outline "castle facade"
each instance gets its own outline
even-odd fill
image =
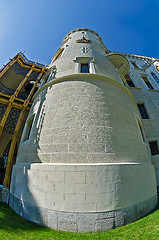
[[[12,173],[9,204],[18,214],[29,220],[48,227],[64,231],[79,232],[91,232],[111,229],[134,221],[144,216],[153,210],[157,203],[157,187],[159,183],[159,152],[158,148],[159,134],[159,59],[146,57],[130,54],[111,52],[107,49],[99,35],[90,29],[80,28],[67,34],[49,66],[39,80],[38,89],[32,99],[32,104],[23,131],[16,161]]]

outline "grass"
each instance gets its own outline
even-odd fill
[[[140,239],[148,240],[159,239],[159,204],[156,208],[152,213],[145,217],[135,222],[119,228],[107,231],[92,233],[71,233],[54,230],[37,225],[26,220],[19,216],[15,213],[4,203],[0,203],[0,240],[27,240],[25,239],[34,240],[74,240],[72,239],[79,240],[88,240],[86,239],[94,240],[99,239],[103,240],[107,239],[111,240]]]

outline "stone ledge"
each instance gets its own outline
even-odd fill
[[[109,230],[129,223],[135,221],[151,212],[155,208],[157,201],[156,195],[147,200],[126,208],[114,211],[107,212],[87,213],[70,213],[64,212],[54,211],[47,209],[36,207],[26,202],[23,202],[19,199],[15,197],[11,193],[10,197],[10,201],[9,205],[16,213],[28,220],[36,223],[40,225],[55,229],[57,230],[73,232],[92,232]]]

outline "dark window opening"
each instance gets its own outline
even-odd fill
[[[142,78],[147,86],[149,87],[147,88],[154,89],[153,87],[148,80],[147,77],[142,76]]]
[[[81,64],[81,73],[89,73],[89,65],[87,64]]]
[[[143,120],[144,119],[149,119],[149,117],[146,111],[144,104],[137,104],[140,114]]]
[[[159,80],[157,76],[153,73],[151,73],[152,76],[159,85]]]
[[[135,62],[131,62],[131,64],[135,67],[133,68],[139,69]]]
[[[158,146],[157,141],[151,141],[153,142],[149,142],[151,153],[152,155],[156,155],[159,154]]]
[[[128,86],[132,87],[136,87],[135,86],[132,80],[128,74],[127,75],[126,73],[125,78],[127,82]]]

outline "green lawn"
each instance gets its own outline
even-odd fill
[[[19,216],[12,211],[6,204],[0,203],[0,240],[6,240],[10,239],[15,240],[35,239],[36,240],[45,239],[49,240],[74,239],[80,240],[81,239],[92,239],[90,240],[99,239],[103,240],[107,239],[111,240],[111,239],[115,240],[134,239],[151,239],[149,240],[155,239],[159,240],[159,204],[154,212],[143,218],[135,222],[119,228],[108,231],[93,233],[88,233],[84,234],[78,233],[79,234],[73,233],[69,233],[53,230],[43,227],[39,226],[24,219]]]

